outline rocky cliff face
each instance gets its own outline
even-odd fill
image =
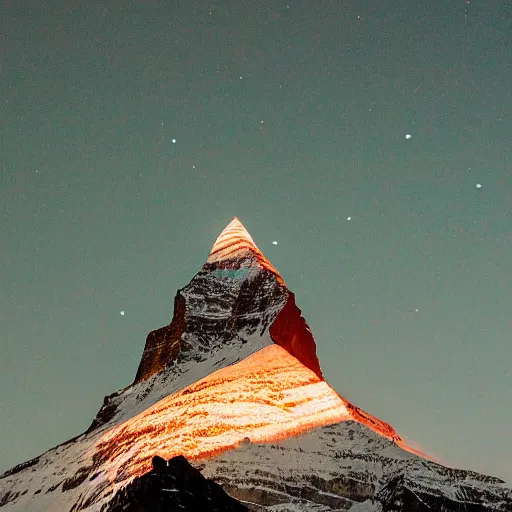
[[[203,269],[176,295],[173,322],[149,334],[133,384],[107,397],[87,432],[0,476],[0,505],[10,512],[58,510],[86,511],[155,510],[220,510],[221,505],[240,506],[193,471],[183,457],[250,510],[294,511],[369,510],[511,510],[512,494],[498,479],[439,466],[408,447],[390,425],[357,408],[333,390],[323,379],[313,336],[282,277],[256,246],[240,222],[235,218],[217,239]],[[156,456],[174,461],[167,470]]]
[[[174,318],[170,325],[152,332],[148,336],[134,384],[146,379],[168,367],[179,358],[191,358],[202,360],[207,359],[211,351],[240,336],[240,344],[257,331],[263,334],[285,303],[287,298],[287,288],[277,281],[274,274],[261,267],[253,256],[248,255],[243,259],[235,259],[214,263],[206,263],[201,270],[186,287],[178,291],[175,301]]]

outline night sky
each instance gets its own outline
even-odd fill
[[[24,461],[85,430],[100,407],[104,396],[132,383],[148,332],[171,322],[174,296],[201,268],[218,233],[237,215],[293,292],[314,335],[325,378],[344,397],[392,425],[405,439],[444,463],[512,480],[512,146],[512,3],[508,0],[214,1],[5,1],[1,3],[0,88],[0,233],[1,247],[0,300],[0,471]]]

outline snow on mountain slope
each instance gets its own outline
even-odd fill
[[[0,506],[10,504],[7,510],[24,511],[63,510],[71,503],[76,503],[81,495],[96,487],[103,487],[112,483],[99,477],[100,467],[94,472],[96,446],[113,426],[128,420],[145,411],[166,396],[172,395],[221,368],[225,367],[244,359],[255,351],[272,343],[268,335],[261,336],[253,334],[242,340],[238,338],[212,352],[209,359],[198,361],[192,359],[181,361],[181,365],[170,368],[170,372],[162,372],[153,376],[149,379],[129,387],[114,395],[109,402],[115,406],[115,415],[111,420],[69,442],[48,451],[34,460],[28,467],[10,470],[0,477]],[[104,471],[109,474],[119,465],[116,460],[111,460]],[[98,473],[98,477],[87,483],[94,473]],[[113,484],[112,490],[119,487]]]
[[[391,486],[398,481],[413,492],[430,496],[431,510],[471,510],[471,503],[485,506],[490,510],[512,510],[512,492],[504,487],[501,480],[471,472],[448,468],[432,462],[404,450],[391,441],[377,434],[359,422],[346,421],[316,428],[300,436],[269,444],[260,444],[247,441],[238,450],[225,452],[196,465],[206,477],[221,483],[229,494],[247,504],[265,504],[264,510],[276,510],[329,511],[347,509],[359,511],[366,510],[382,510],[382,503],[387,503]]]

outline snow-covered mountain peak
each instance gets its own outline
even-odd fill
[[[207,261],[211,263],[225,259],[229,259],[243,257],[249,251],[258,252],[259,250],[251,236],[236,216],[231,221],[218,236],[211,250]]]
[[[249,255],[253,255],[258,263],[264,268],[275,274],[278,280],[283,284],[285,283],[279,273],[257,246],[249,233],[236,216],[233,219],[220,234],[217,238],[208,256],[207,263],[213,263],[222,264],[224,262],[229,264],[238,261],[243,260]]]

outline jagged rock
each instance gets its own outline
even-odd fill
[[[222,511],[243,512],[248,511],[247,507],[225,493],[221,486],[214,482],[203,477],[199,471],[190,465],[184,457],[178,456],[166,461],[159,457],[153,457],[153,470],[146,474],[133,480],[130,484],[116,493],[107,505],[102,508],[102,512],[167,512],[180,510],[194,512],[198,511],[213,512]]]

